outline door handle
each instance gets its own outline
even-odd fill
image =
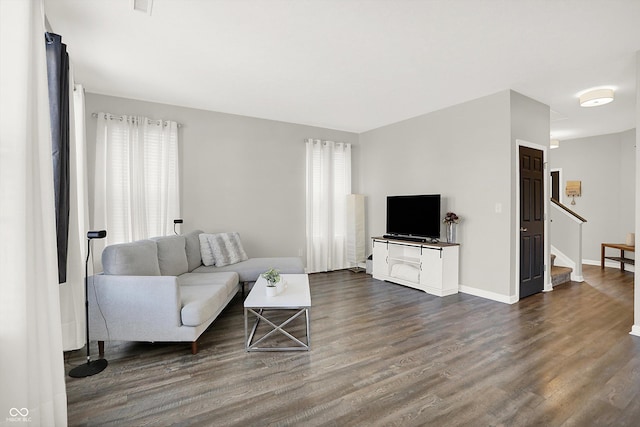
[[[528,230],[528,229],[524,227],[520,227],[520,231],[523,232],[529,231]]]

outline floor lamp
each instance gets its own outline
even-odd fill
[[[88,263],[90,255],[91,243],[91,239],[100,239],[105,238],[107,234],[106,230],[102,230],[98,231],[89,231],[87,234],[87,255],[85,263],[85,304],[86,326],[86,338],[87,362],[72,369],[69,373],[69,377],[82,378],[94,375],[101,372],[107,367],[108,363],[107,359],[102,359],[91,361],[90,353],[89,330],[89,321],[88,288]]]
[[[174,219],[174,234],[178,235],[177,231],[176,230],[176,226],[177,224],[181,224],[183,223],[183,219]]]

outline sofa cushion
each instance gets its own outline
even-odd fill
[[[199,326],[216,313],[225,303],[227,294],[225,287],[222,285],[215,285],[208,284],[204,285],[182,286],[180,292],[182,305],[181,314],[182,324],[188,326]]]
[[[231,271],[238,272],[240,282],[253,282],[257,280],[260,274],[271,268],[275,268],[282,274],[299,274],[304,273],[304,266],[301,259],[297,257],[272,257],[268,258],[253,258],[231,265],[222,267],[210,266],[200,266],[192,272],[197,274],[206,273]]]
[[[129,243],[115,244],[105,247],[102,253],[102,262],[104,274],[115,275],[161,276],[158,260],[157,242],[150,240],[140,240]]]
[[[200,230],[194,230],[184,235],[186,242],[186,253],[188,265],[188,271],[191,272],[196,268],[202,265],[199,235],[204,232]]]
[[[209,266],[214,265],[218,267],[226,266],[247,260],[248,257],[242,246],[239,234],[236,232],[229,233],[203,234],[199,235],[203,265]]]
[[[187,273],[177,277],[178,283],[180,287],[180,292],[182,305],[181,314],[181,319],[183,324],[189,326],[197,326],[203,323],[217,312],[223,307],[229,296],[235,294],[239,290],[237,273],[233,272],[223,272],[206,274],[198,273]]]
[[[151,238],[157,243],[158,251],[158,261],[161,275],[166,276],[177,276],[187,272],[188,270],[188,265],[186,253],[186,240],[184,236],[178,235],[171,236],[164,236]]]
[[[218,272],[214,273],[205,274],[201,273],[186,273],[178,277],[178,283],[181,289],[191,286],[210,285],[223,286],[227,292],[227,295],[238,291],[239,275],[235,272]]]

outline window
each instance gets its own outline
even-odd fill
[[[108,231],[106,244],[131,241],[173,233],[173,219],[180,217],[179,200],[179,171],[177,122],[168,121],[158,121],[139,116],[115,116],[100,112],[97,127],[94,229],[104,228]]]

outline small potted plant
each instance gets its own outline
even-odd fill
[[[274,296],[278,293],[277,285],[280,281],[280,275],[278,270],[272,268],[260,275],[267,281],[266,288],[266,292],[267,296]]]

